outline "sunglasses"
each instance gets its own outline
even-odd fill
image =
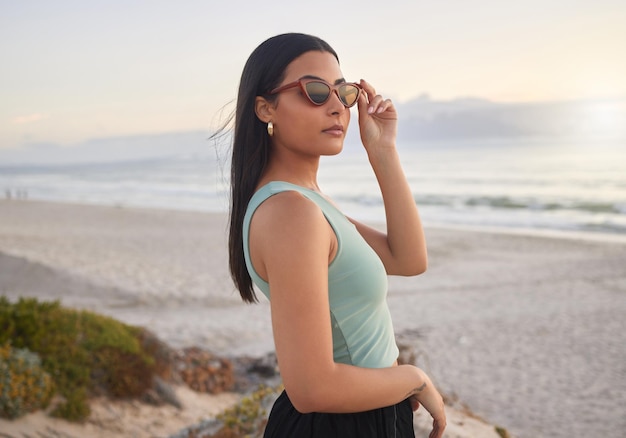
[[[300,79],[277,88],[269,92],[268,95],[274,95],[291,88],[299,87],[310,102],[315,105],[323,105],[330,97],[334,91],[343,105],[347,108],[352,107],[358,100],[361,90],[360,86],[355,83],[344,83],[332,85],[322,80],[314,79]]]

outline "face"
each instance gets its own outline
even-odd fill
[[[337,94],[333,92],[328,100],[319,106],[311,103],[303,93],[300,87],[293,87],[279,93],[274,102],[270,104],[270,118],[274,126],[274,135],[272,139],[274,148],[286,152],[315,156],[338,154],[342,149],[350,118],[350,110],[341,103]],[[291,83],[302,78],[312,78],[321,79],[332,85],[338,83],[345,82],[336,58],[328,52],[312,51],[305,53],[290,63],[286,70],[284,79],[279,86]]]

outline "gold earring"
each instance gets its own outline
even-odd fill
[[[270,120],[267,125],[267,130],[268,134],[270,137],[273,136],[274,131],[274,127],[272,122]]]

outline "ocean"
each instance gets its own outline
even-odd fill
[[[404,168],[425,225],[469,227],[531,232],[574,233],[598,237],[626,237],[626,140],[522,138],[518,139],[464,140],[402,143],[399,149]],[[205,150],[196,154],[109,163],[46,165],[0,166],[0,194],[6,197],[104,205],[226,212],[228,208],[228,154],[207,142]],[[320,187],[349,215],[361,220],[379,222],[384,221],[384,210],[375,178],[363,150],[350,143],[339,156],[322,158],[319,174]]]

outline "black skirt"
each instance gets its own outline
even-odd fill
[[[312,413],[302,414],[294,408],[285,391],[284,390],[274,404],[271,411],[265,431],[264,438],[356,438],[415,438],[413,423],[413,413],[409,399],[405,400],[395,405],[363,412],[344,414]]]

